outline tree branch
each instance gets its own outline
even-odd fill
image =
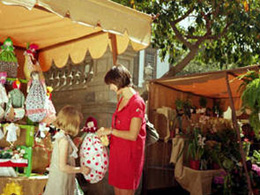
[[[216,35],[208,36],[207,39],[212,39],[216,40],[223,36],[226,32],[227,32],[228,28],[232,23],[228,23],[224,28],[222,32]]]
[[[175,24],[176,23],[172,22],[170,23],[173,30],[176,35],[177,39],[178,39],[186,46],[190,49],[191,49],[193,45],[186,40],[180,32],[175,25]]]
[[[179,23],[181,21],[186,18],[189,14],[193,12],[194,8],[193,7],[191,8],[181,17],[175,20],[174,21],[175,24]]]
[[[187,65],[188,65],[191,60],[194,59],[194,58],[197,54],[199,50],[199,48],[197,47],[193,47],[190,51],[177,65],[173,66],[171,66],[168,72],[161,77],[167,78],[168,77],[174,76],[178,73]]]

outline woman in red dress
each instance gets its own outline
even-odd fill
[[[112,128],[100,128],[97,133],[99,136],[106,135],[111,135],[110,144],[109,169],[108,172],[109,184],[114,187],[115,195],[134,195],[135,190],[137,189],[141,178],[144,161],[144,153],[146,132],[145,127],[145,104],[143,100],[131,86],[131,74],[123,65],[118,65],[112,67],[107,73],[104,80],[106,84],[108,84],[111,90],[115,91],[119,99],[116,110],[113,115],[112,120]]]

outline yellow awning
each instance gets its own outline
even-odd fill
[[[149,46],[151,34],[151,24],[152,20],[150,16],[129,8],[107,0],[57,0],[53,1],[47,0],[0,0],[3,3],[0,3],[0,42],[2,43],[7,37],[11,37],[15,46],[25,48],[27,43],[35,43],[39,45],[39,60],[44,72],[47,71],[51,65],[53,59],[56,66],[61,67],[65,66],[69,55],[74,63],[80,63],[84,58],[87,51],[90,53],[91,57],[95,59],[99,58],[104,54],[109,46],[112,52],[112,47],[117,50],[116,53],[120,54],[124,52],[130,42],[134,50],[139,51]]]

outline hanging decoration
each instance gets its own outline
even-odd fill
[[[14,77],[14,79],[17,75],[18,62],[14,52],[14,49],[12,40],[9,38],[7,38],[4,42],[2,46],[1,45],[0,58],[0,72],[7,72],[7,76],[10,77]]]
[[[24,67],[24,74],[26,79],[29,80],[31,79],[31,77],[30,75],[32,71],[38,71],[40,74],[40,78],[43,79],[44,77],[40,66],[37,58],[37,53],[38,45],[34,44],[31,44],[27,46],[27,50],[24,53],[25,58]]]

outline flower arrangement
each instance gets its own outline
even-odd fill
[[[6,149],[0,150],[0,159],[23,159],[25,154],[25,150],[20,148],[14,149],[4,148]]]
[[[188,155],[194,160],[201,160],[201,158],[204,153],[204,147],[206,138],[202,136],[202,135],[199,128],[194,128],[193,132],[192,133],[193,135],[189,138],[188,142]]]

